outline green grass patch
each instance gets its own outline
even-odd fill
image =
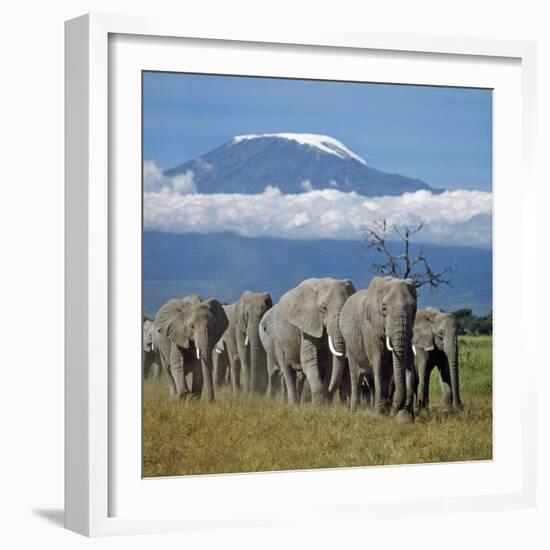
[[[476,460],[492,459],[492,337],[460,336],[460,381],[464,410],[457,414],[447,414],[439,407],[440,391],[437,372],[432,373],[430,392],[431,408],[412,424],[400,424],[393,418],[379,418],[362,411],[352,414],[340,403],[322,407],[309,404],[289,408],[280,397],[273,399],[235,395],[226,390],[219,392],[213,404],[193,399],[176,401],[170,400],[165,382],[146,381],[144,388],[144,477],[305,469]]]

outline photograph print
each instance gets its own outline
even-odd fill
[[[490,460],[493,452],[492,363],[492,91],[488,89],[144,71],[142,75],[143,227],[142,260],[143,359],[140,374],[143,380],[143,477],[155,477]]]

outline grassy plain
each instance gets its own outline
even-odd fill
[[[169,397],[165,381],[147,380],[144,385],[143,435],[144,451],[143,473],[145,477],[284,470],[492,459],[492,337],[460,337],[460,381],[464,410],[457,414],[447,414],[439,408],[440,392],[437,372],[432,373],[430,392],[430,411],[417,417],[413,424],[400,424],[392,418],[380,418],[361,411],[351,415],[346,406],[339,403],[324,407],[305,404],[295,407],[286,407],[281,397],[271,400],[260,397],[246,397],[226,391],[219,392],[213,404],[198,400],[173,401]]]

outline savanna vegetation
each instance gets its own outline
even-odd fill
[[[475,335],[492,335],[492,319],[493,317],[492,312],[482,316],[477,316],[473,314],[471,309],[465,309],[467,308],[454,311],[453,314],[456,319],[462,334]]]
[[[271,399],[232,394],[229,389],[221,390],[212,404],[198,399],[171,400],[164,379],[144,381],[143,422],[143,473],[145,477],[264,471],[476,460],[492,459],[492,336],[460,336],[460,382],[464,411],[450,414],[442,410],[439,404],[440,390],[436,372],[432,373],[430,392],[430,410],[418,416],[413,424],[398,423],[392,418],[374,416],[362,410],[352,415],[347,406],[338,402],[330,406],[315,406],[309,403],[293,407],[286,406],[281,396]]]

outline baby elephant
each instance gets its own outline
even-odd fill
[[[442,392],[442,404],[444,408],[462,409],[459,387],[459,367],[457,325],[455,317],[436,308],[430,307],[424,310],[418,310],[414,326],[413,343],[416,370],[418,375],[418,401],[419,409],[427,408],[429,404],[429,380],[433,368],[437,366]]]

